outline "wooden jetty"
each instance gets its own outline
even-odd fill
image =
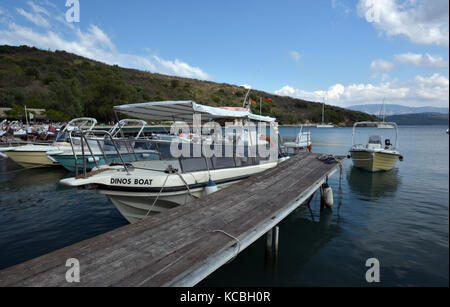
[[[148,218],[51,253],[0,271],[0,286],[193,286],[233,258],[240,252],[268,232],[299,206],[310,198],[330,176],[339,169],[339,162],[325,163],[317,159],[318,154],[302,153],[282,163],[278,166],[191,203]],[[71,258],[76,258],[80,265],[80,283],[70,283],[66,282],[66,261]],[[340,161],[345,157],[335,157]]]

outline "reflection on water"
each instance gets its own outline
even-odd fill
[[[320,194],[316,193],[309,207],[300,208],[280,223],[279,254],[276,270],[269,272],[265,269],[265,236],[240,253],[238,257],[201,282],[201,286],[343,286],[367,286],[365,260],[375,256],[381,260],[381,286],[410,285],[420,286],[427,285],[448,286],[449,191],[448,158],[448,135],[442,133],[442,127],[400,127],[401,150],[406,159],[390,172],[370,173],[352,167],[350,159],[344,162],[346,179],[339,180],[338,173],[328,179],[335,199],[333,208],[320,211]],[[125,225],[126,221],[106,197],[93,191],[79,191],[74,188],[61,186],[58,181],[66,176],[72,176],[61,168],[25,170],[7,160],[0,160],[0,269],[7,267]],[[337,155],[346,155],[351,145],[352,128],[335,129],[311,129],[313,152],[330,153]],[[279,127],[283,137],[295,135],[296,128]],[[438,163],[427,163],[423,161],[435,161]]]
[[[127,223],[105,196],[98,194],[93,191],[82,191],[59,184],[59,180],[71,175],[62,168],[47,168],[25,169],[8,160],[0,160],[0,269],[16,264],[119,227]]]
[[[379,198],[389,196],[394,196],[398,188],[401,184],[401,180],[399,174],[399,169],[395,168],[389,171],[383,172],[376,172],[374,173],[365,171],[355,167],[351,167],[350,171],[347,174],[347,178],[348,184],[352,192],[356,193],[362,196],[370,198]]]
[[[28,187],[36,191],[38,189],[47,186],[52,186],[61,188],[65,188],[59,184],[60,180],[67,176],[67,171],[61,168],[53,168],[55,169],[47,170],[32,169],[19,172],[7,178],[2,178],[3,189],[8,189],[10,192],[24,190]]]
[[[306,206],[300,207],[285,220],[280,223],[279,244],[279,253],[275,263],[268,263],[264,256],[266,237],[264,236],[243,252],[231,262],[222,267],[211,276],[202,281],[198,286],[225,286],[231,284],[235,286],[270,286],[275,284],[279,286],[291,286],[297,283],[299,278],[298,274],[302,269],[322,248],[328,244],[341,233],[340,224],[342,220],[336,217],[336,210],[327,208],[320,212],[317,205],[312,209]],[[320,201],[320,194],[316,193],[313,203]],[[248,275],[248,271],[252,271],[252,275]]]

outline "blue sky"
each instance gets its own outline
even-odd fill
[[[327,103],[345,107],[358,104],[379,103],[385,98],[387,102],[411,106],[448,106],[449,86],[449,48],[448,0],[340,0],[294,1],[218,0],[153,1],[136,0],[132,1],[80,0],[80,22],[67,22],[66,17],[66,0],[1,0],[0,5],[0,44],[20,45],[24,44],[52,50],[61,49],[107,63],[167,74],[239,85],[249,85],[253,88],[273,93],[317,101],[325,99]]]

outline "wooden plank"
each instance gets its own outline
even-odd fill
[[[232,257],[237,248],[236,240],[220,232],[211,232],[215,230],[223,231],[247,242],[251,242],[257,228],[259,232],[278,215],[286,214],[287,204],[291,205],[307,193],[312,193],[311,188],[315,186],[337,167],[337,164],[326,164],[316,159],[318,154],[301,154],[283,163],[276,168],[268,170],[213,194],[193,202],[185,206],[181,206],[134,224],[126,226],[18,265],[0,272],[0,286],[116,286],[120,285],[133,286],[157,286],[174,284],[178,281],[189,284],[189,276],[199,272],[208,272],[208,266],[217,265],[217,259],[226,254]],[[81,265],[81,284],[70,284],[65,281],[65,261],[69,258],[77,258]]]

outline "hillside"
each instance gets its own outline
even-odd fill
[[[426,107],[411,107],[393,104],[385,104],[386,111],[386,115],[398,115],[402,114],[423,113],[436,113],[449,114],[449,108],[424,106]],[[369,105],[357,105],[349,107],[347,109],[366,113],[374,115],[379,115],[382,108],[382,104],[371,104]]]
[[[399,125],[445,125],[449,126],[449,114],[431,113],[418,113],[414,114],[397,115],[386,117],[386,121],[391,121],[395,122]]]
[[[14,107],[15,114],[21,114],[21,107],[48,109],[47,116],[52,119],[71,118],[82,116],[96,117],[100,122],[114,120],[113,106],[123,104],[167,100],[193,100],[199,103],[214,106],[241,106],[246,92],[244,88],[238,86],[163,75],[108,65],[62,51],[46,51],[31,47],[0,46],[0,107]],[[258,102],[260,97],[273,99],[273,103],[263,103],[263,115],[275,116],[280,124],[314,123],[321,122],[322,104],[288,97],[279,96],[252,89],[249,97]],[[326,121],[341,125],[351,125],[353,121],[372,120],[374,116],[327,105],[325,115]],[[259,106],[252,106],[254,113],[259,113]]]

